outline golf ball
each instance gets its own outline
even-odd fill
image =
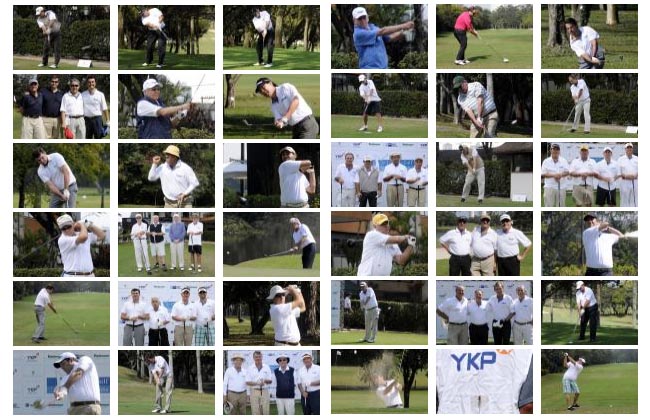
[[[85,195],[82,196],[83,199],[87,199],[87,196]]]
[[[226,251],[226,254],[228,255],[231,253],[228,251]]]

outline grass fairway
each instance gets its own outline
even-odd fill
[[[424,390],[411,391],[410,396],[410,407],[401,409],[391,408],[384,408],[381,400],[375,395],[374,391],[347,390],[343,391],[333,390],[331,393],[331,414],[391,414],[395,416],[407,414],[428,414],[428,391]],[[401,394],[403,400],[403,391]]]
[[[302,269],[302,264],[300,255],[286,255],[282,256],[261,258],[240,263],[236,265],[224,265],[224,277],[320,277],[320,253],[317,252],[312,269]]]
[[[275,138],[280,139],[292,137],[291,128],[280,130],[273,126],[274,119],[270,107],[270,99],[263,96],[254,94],[256,81],[261,77],[268,76],[277,84],[290,83],[295,86],[312,110],[314,116],[318,121],[320,114],[320,82],[319,75],[257,74],[241,75],[236,86],[235,100],[236,108],[228,108],[224,110],[223,134],[224,138],[248,139],[255,138],[262,139]],[[224,77],[224,96],[228,92]],[[242,120],[246,120],[251,126],[247,126]]]
[[[318,70],[320,67],[320,52],[317,51],[313,52],[295,49],[275,48],[273,54],[273,66],[268,70]],[[223,56],[223,70],[260,70],[260,67],[254,65],[257,61],[257,54],[255,48],[233,47],[224,47]],[[264,60],[267,57],[265,48],[264,53]]]
[[[267,322],[263,329],[264,335],[250,335],[250,318],[244,316],[244,321],[240,323],[236,317],[227,317],[226,319],[229,329],[230,337],[224,337],[224,346],[274,346],[274,330],[271,322]],[[301,337],[301,346],[319,346],[319,337],[313,338]]]
[[[375,343],[358,342],[365,337],[365,331],[361,330],[346,330],[344,331],[332,331],[331,338],[332,345],[354,345],[358,346],[371,345],[375,346],[378,345],[428,345],[428,334],[423,334],[389,331],[378,331]]]
[[[78,192],[76,208],[102,208],[101,203],[101,197],[97,189],[93,188],[81,187]],[[49,194],[45,194],[41,196],[41,204],[42,208],[46,208],[49,204]],[[107,189],[104,198],[104,207],[106,208],[110,207],[110,194]],[[13,193],[13,207],[18,208],[19,197],[19,193]],[[26,202],[26,207],[33,207],[33,202],[32,204],[27,197]]]
[[[437,255],[446,255],[446,259],[436,259],[436,276],[448,276],[449,270],[449,259],[448,254],[441,248],[437,248],[436,251]],[[534,258],[532,252],[526,257],[521,264],[520,272],[522,276],[533,276],[533,260]],[[530,232],[524,232],[529,239],[534,242],[533,237]]]
[[[154,59],[153,63],[145,67],[141,65],[144,63],[146,50],[134,50],[120,49],[118,52],[118,65],[120,70],[148,70],[152,71],[171,70],[215,70],[215,54],[186,55],[185,53],[174,54],[168,52],[165,56],[164,66],[163,69],[157,69],[155,65],[158,63],[157,53],[154,53]]]
[[[436,136],[439,138],[470,138],[469,124],[459,125],[453,123],[453,117],[437,115],[436,118]],[[530,128],[523,127],[507,124],[498,126],[496,134],[498,138],[530,138],[533,134]]]
[[[468,46],[465,52],[465,58],[472,62],[462,67],[454,64],[459,45],[452,32],[436,34],[436,67],[440,69],[461,69],[465,71],[473,69],[531,69],[533,64],[533,31],[524,29],[500,29],[496,30],[484,30],[480,31],[481,40],[468,33]],[[508,63],[503,62],[504,57],[508,59]]]
[[[581,394],[579,401],[580,407],[570,414],[638,414],[638,365],[634,363],[598,365],[592,366],[587,365],[577,380]],[[568,414],[562,388],[562,373],[545,375],[541,377],[541,410],[543,414]]]
[[[145,380],[138,379],[133,371],[119,365],[118,370],[118,415],[158,415],[151,412],[155,398],[155,387],[151,385]],[[214,393],[210,393],[198,394],[197,390],[179,388],[175,388],[173,392],[171,409],[167,414],[184,415],[215,415],[215,397]]]
[[[373,117],[369,117],[369,130],[362,132],[358,131],[362,124],[362,116],[346,115],[331,115],[331,134],[332,138],[365,138],[369,139],[386,138],[417,138],[426,139],[428,131],[428,123],[427,119],[383,117],[383,132],[377,133],[377,120]]]
[[[599,44],[605,49],[606,57],[605,69],[638,69],[638,11],[618,11],[619,24],[611,27],[606,25],[606,11],[593,10],[597,7],[592,6],[589,25],[600,34]],[[548,30],[548,11],[545,7],[541,9],[541,27],[542,69],[578,69],[578,60],[576,54],[570,49],[568,45],[561,48],[552,49],[546,46]],[[565,7],[565,16],[571,16],[570,7]]]
[[[590,344],[588,340],[582,341],[578,341],[579,327],[574,330],[578,316],[576,311],[571,312],[566,308],[557,306],[553,308],[553,324],[550,323],[550,306],[544,307],[544,319],[545,321],[542,325],[542,344],[551,344],[560,345],[571,344],[573,345]],[[597,331],[597,345],[638,345],[638,331],[632,327],[633,324],[632,315],[623,317],[607,316],[600,316],[600,326]],[[590,330],[587,327],[587,338]]]
[[[571,133],[568,129],[571,127],[567,124],[567,129],[564,129],[564,122],[559,122],[543,121],[541,124],[541,133],[542,138],[578,138],[585,141],[590,141],[596,138],[638,138],[638,134],[628,134],[625,132],[626,128],[625,126],[618,126],[596,125],[592,124],[590,134],[587,135],[583,133],[583,125],[581,124],[576,132]]]
[[[567,190],[565,197],[565,206],[563,207],[576,207],[575,202],[573,198],[571,190]],[[615,198],[617,205],[621,206],[620,205],[620,191],[616,189],[616,196]],[[541,189],[540,199],[542,204],[543,207],[544,205],[544,196],[543,198],[544,190],[543,186]],[[595,201],[595,192],[594,194],[594,203]]]
[[[47,67],[37,67],[41,62],[41,56],[33,56],[13,55],[13,66],[14,70],[22,70],[44,72],[58,72],[62,70],[82,70],[88,73],[89,69],[77,67],[78,60],[74,59],[61,59],[58,68],[54,69]],[[97,70],[110,70],[110,62],[93,60],[90,71]],[[53,57],[49,57],[48,66],[54,63]],[[109,96],[107,91],[107,97]]]
[[[354,388],[365,387],[368,385],[360,381],[359,376],[359,368],[354,366],[332,366],[331,371],[331,381],[332,387],[340,389],[351,387]],[[428,377],[425,371],[418,371],[415,378],[415,385],[421,390],[425,391],[428,387]],[[394,354],[398,356],[402,353],[400,350],[395,350]],[[402,378],[400,377],[400,383],[402,383]]]
[[[153,276],[148,276],[146,271],[138,272],[136,267],[135,254],[133,243],[122,243],[118,245],[118,276],[123,277],[179,277],[215,277],[215,247],[213,242],[203,242],[202,253],[202,265],[203,271],[199,273],[195,271],[188,271],[191,261],[190,255],[188,251],[187,242],[184,248],[184,254],[185,270],[181,272],[177,269],[173,271],[169,269],[165,272],[161,270],[152,270]],[[168,268],[171,267],[171,251],[168,244],[165,248],[166,255],[165,260]],[[153,259],[149,252],[150,264],[154,265]],[[149,251],[149,244],[147,248]]]
[[[45,336],[48,340],[40,344],[50,346],[110,346],[110,305],[108,293],[55,293],[52,299],[54,306],[60,315],[55,314],[48,308],[46,312],[46,325]],[[36,326],[34,311],[34,304],[35,296],[31,295],[13,303],[13,345],[18,346],[33,346],[31,338]],[[63,317],[79,333],[75,334],[64,322]]]
[[[439,207],[475,207],[479,206],[476,196],[470,196],[465,202],[461,203],[460,199],[460,195],[446,195],[436,194],[436,205]],[[491,207],[533,207],[533,201],[521,202],[512,202],[509,198],[499,197],[490,197],[486,196],[480,206],[488,208]]]

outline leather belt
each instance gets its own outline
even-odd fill
[[[483,258],[475,257],[472,258],[479,261],[483,261],[493,257],[495,255],[493,254],[492,254],[488,256]]]
[[[93,271],[89,272],[84,272],[68,271],[64,271],[65,276],[66,275],[73,276],[88,276],[93,275],[94,272]]]
[[[449,325],[457,325],[455,326],[467,325],[467,322],[460,323],[448,322]]]
[[[275,340],[276,343],[285,344],[285,345],[294,346],[299,346],[300,344],[300,342],[291,342],[287,341]]]
[[[71,402],[70,405],[74,407],[77,406],[81,406],[92,405],[96,404],[99,405],[101,404],[100,401],[79,401],[77,402]]]
[[[521,323],[523,322],[513,321],[516,323],[514,324],[521,325],[532,325],[533,323],[533,321],[525,322]]]
[[[83,117],[85,116],[81,115],[72,116],[71,115],[67,117],[74,119],[78,119]]]

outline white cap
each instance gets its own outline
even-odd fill
[[[63,352],[59,357],[53,364],[56,369],[60,368],[60,364],[63,360],[70,359],[75,359],[76,361],[76,356],[74,353],[70,352]]]
[[[612,148],[608,146],[604,148],[603,152],[608,152],[606,151],[612,152]]]
[[[365,282],[361,282],[360,285],[360,287],[366,287],[367,285],[367,283]]]
[[[286,294],[286,293],[285,289],[282,286],[276,285],[272,287],[267,298],[267,300],[273,300],[277,294]]]
[[[304,360],[306,358],[312,358],[312,354],[310,353],[304,353],[302,356],[302,360]]]
[[[61,228],[68,225],[72,225],[74,222],[71,216],[67,214],[65,214],[57,218],[57,224],[59,228]]]
[[[576,290],[581,288],[584,284],[584,282],[582,281],[577,281],[576,286]]]
[[[299,219],[294,217],[292,217],[291,219],[290,217],[289,223],[292,224],[299,224],[301,223]]]
[[[146,80],[145,80],[143,84],[143,91],[145,91],[149,89],[151,89],[157,86],[161,86],[159,82],[155,79],[151,78]]]
[[[366,80],[366,76],[364,74],[360,74],[358,77],[359,82],[364,82]]]
[[[362,7],[356,7],[352,12],[353,19],[355,20],[363,16],[368,16],[366,9]]]
[[[507,214],[502,214],[500,217],[500,222],[504,221],[505,220],[512,220],[510,216]]]
[[[587,363],[586,362],[586,361],[585,359],[581,357],[582,358],[577,359],[583,364]]]
[[[44,8],[39,6],[35,10],[35,14],[36,16],[40,15],[40,13],[44,11]]]
[[[139,213],[135,215],[135,218],[138,219],[142,219],[142,214]]]
[[[632,147],[632,148],[634,147],[633,143],[629,142],[625,144],[625,148]]]

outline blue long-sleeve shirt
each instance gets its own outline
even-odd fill
[[[186,234],[186,230],[185,225],[181,222],[177,223],[173,223],[170,225],[168,234],[171,241],[179,241],[177,240],[183,241]]]

